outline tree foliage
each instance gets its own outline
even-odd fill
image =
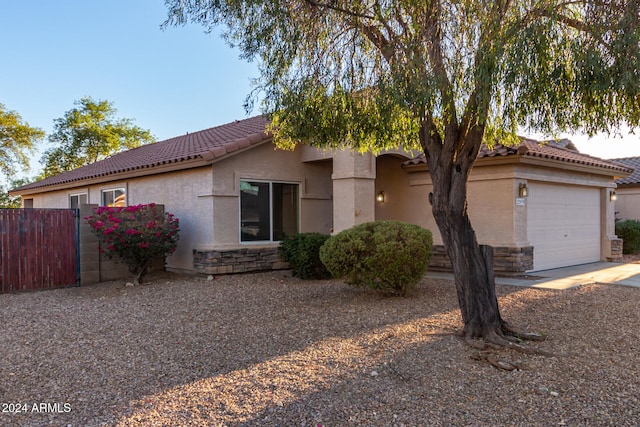
[[[28,123],[24,122],[21,117],[17,112],[7,110],[3,104],[0,104],[0,171],[7,176],[13,175],[16,171],[16,165],[20,166],[25,169],[29,169],[29,156],[33,151],[37,142],[46,135],[41,129],[31,127]]]
[[[0,185],[0,208],[21,208],[21,196],[12,196],[7,192],[11,189],[27,184],[31,181],[27,178],[22,178],[15,180],[11,180],[7,187],[1,184]]]
[[[55,120],[54,131],[48,138],[52,147],[45,151],[41,162],[44,166],[43,177],[47,177],[90,164],[103,159],[115,153],[155,141],[149,130],[145,130],[133,124],[132,119],[119,119],[115,117],[117,111],[111,102],[104,100],[95,101],[90,97],[85,97],[75,103],[76,107],[66,112],[64,117]]]
[[[490,264],[481,251],[467,213],[467,179],[482,144],[515,142],[518,127],[545,133],[566,131],[607,132],[625,125],[634,130],[640,123],[640,2],[636,0],[368,0],[164,0],[170,11],[165,25],[199,22],[208,30],[224,25],[226,39],[241,50],[246,59],[259,61],[261,73],[256,90],[264,94],[263,109],[271,115],[275,143],[288,148],[298,142],[322,146],[376,151],[394,147],[419,148],[424,152],[434,186],[429,202],[453,268],[466,339],[480,337],[499,345],[510,345],[511,336],[531,337],[517,333],[504,322],[499,311]]]
[[[225,24],[227,41],[241,49],[244,58],[259,60],[262,69],[258,88],[264,91],[266,112],[274,113],[274,134],[279,142],[311,141],[315,144],[340,146],[346,142],[356,148],[377,150],[402,144],[416,147],[423,122],[443,141],[447,125],[457,125],[460,140],[476,126],[493,128],[488,136],[505,137],[504,131],[515,132],[520,125],[539,132],[566,131],[604,132],[622,123],[634,129],[640,121],[638,30],[638,1],[612,0],[467,1],[291,0],[218,1],[168,0],[169,17],[165,25],[198,22],[210,30]]]

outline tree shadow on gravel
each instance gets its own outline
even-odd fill
[[[447,280],[424,280],[410,298],[388,298],[369,291],[349,288],[339,281],[301,281],[281,272],[221,277],[209,282],[201,278],[170,275],[158,276],[148,285],[130,288],[115,283],[23,295],[1,296],[0,321],[13,324],[11,330],[0,331],[0,340],[7,344],[0,352],[2,359],[14,361],[0,368],[0,375],[7,379],[0,389],[1,401],[69,402],[71,413],[45,414],[17,414],[0,421],[20,425],[67,425],[120,425],[165,419],[167,425],[194,420],[209,423],[256,423],[282,411],[302,407],[305,413],[315,419],[306,401],[320,403],[334,392],[367,396],[358,390],[362,381],[373,381],[388,376],[401,382],[414,376],[406,372],[430,365],[445,372],[446,360],[462,357],[474,369],[487,369],[482,365],[468,360],[469,351],[460,339],[432,334],[461,327],[454,286]],[[499,294],[505,297],[523,292],[521,288],[498,288]],[[513,311],[506,306],[505,317],[517,319],[528,303]],[[402,354],[420,356],[414,363],[402,362]],[[555,293],[532,291],[542,298]],[[336,412],[334,418],[349,411]]]
[[[640,384],[638,372],[640,340],[640,319],[628,319],[640,299],[639,289],[593,285],[567,291],[522,290],[504,287],[499,291],[505,314],[526,325],[537,325],[547,329],[550,339],[537,345],[559,355],[552,357],[516,354],[525,369],[511,372],[500,371],[471,359],[473,351],[458,338],[445,336],[416,338],[410,335],[424,319],[393,325],[370,334],[379,336],[377,343],[361,336],[357,341],[367,343],[356,369],[339,371],[328,381],[316,383],[316,389],[304,390],[282,404],[277,399],[249,419],[230,412],[219,412],[216,420],[230,426],[275,425],[351,425],[533,425],[634,425],[640,417],[637,394]],[[611,333],[625,323],[625,339]]]

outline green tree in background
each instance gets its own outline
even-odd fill
[[[35,147],[39,140],[43,138],[45,134],[41,129],[32,127],[22,120],[21,116],[17,112],[7,110],[3,104],[0,104],[0,172],[7,177],[12,176],[16,171],[16,165],[24,169],[29,169],[29,155],[32,154]]]
[[[85,97],[75,103],[76,107],[66,112],[63,118],[55,119],[54,132],[48,137],[50,144],[54,146],[46,150],[41,161],[44,166],[43,178],[81,167],[103,159],[115,153],[155,141],[149,130],[145,130],[133,124],[131,119],[117,119],[115,115],[117,111],[111,102],[104,100],[95,101],[90,97]]]
[[[266,0],[236,1],[165,0],[169,13],[165,26],[196,22],[210,31],[223,25],[227,41],[241,50],[244,58],[258,61],[262,71],[256,90],[264,94],[263,110],[271,115],[275,143],[286,148],[301,142],[319,146],[374,151],[401,146],[421,150],[426,157],[434,188],[428,200],[453,267],[466,340],[476,346],[475,337],[500,346],[515,347],[514,340],[537,337],[516,331],[501,318],[492,275],[488,268],[467,213],[467,181],[482,144],[515,142],[517,127],[544,133],[574,131],[590,133],[618,129],[622,124],[635,129],[640,122],[640,2],[636,0],[385,0]]]
[[[15,188],[26,184],[30,182],[30,178],[23,178],[15,180],[11,180],[7,187],[1,184],[0,185],[0,208],[21,208],[21,196],[12,196],[8,194],[9,189]]]

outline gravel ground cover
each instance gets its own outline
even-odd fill
[[[285,271],[220,277],[207,282],[206,278],[165,273],[150,277],[150,284],[131,288],[118,281],[78,288],[17,294],[0,295],[0,426],[263,426],[637,426],[640,419],[640,319],[638,315],[640,289],[610,285],[591,285],[563,291],[497,286],[503,316],[520,329],[548,334],[548,341],[528,345],[552,353],[552,357],[502,351],[498,356],[521,363],[524,369],[507,372],[473,359],[475,351],[449,332],[461,328],[454,288],[449,280],[425,279],[410,298],[386,297],[364,290],[349,288],[340,281],[300,281]]]

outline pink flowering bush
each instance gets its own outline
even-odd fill
[[[127,266],[130,272],[135,275],[134,284],[142,284],[142,278],[155,259],[172,254],[176,249],[179,236],[179,220],[171,214],[163,212],[162,208],[153,204],[119,207],[98,207],[94,209],[94,214],[84,218],[101,241],[101,251],[110,259],[116,257],[123,261]]]

